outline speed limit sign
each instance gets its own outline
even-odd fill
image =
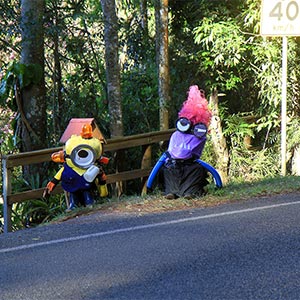
[[[300,36],[300,0],[262,0],[261,25],[261,35],[272,36]]]
[[[286,174],[286,163],[287,119],[287,60],[288,40],[288,36],[300,36],[300,0],[262,0],[261,15],[261,27],[260,34],[266,36],[282,36],[282,90],[281,113],[281,172],[284,177]]]

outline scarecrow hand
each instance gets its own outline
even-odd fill
[[[43,192],[43,198],[47,199],[48,198],[49,198],[51,193],[54,189],[56,186],[58,182],[58,180],[54,178],[47,184],[47,185]]]

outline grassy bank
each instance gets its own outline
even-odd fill
[[[189,209],[199,207],[207,207],[235,201],[246,200],[255,197],[259,197],[277,194],[281,194],[295,192],[300,192],[300,176],[289,176],[283,177],[279,176],[277,177],[254,182],[240,183],[231,183],[220,189],[215,189],[215,185],[210,185],[208,188],[208,193],[204,197],[192,199],[179,198],[174,200],[168,200],[163,197],[159,191],[155,191],[149,195],[139,196],[122,197],[117,199],[108,199],[105,203],[97,204],[92,208],[80,208],[68,213],[62,215],[55,219],[54,222],[62,222],[68,219],[87,214],[96,213],[129,213],[142,214],[175,210]]]

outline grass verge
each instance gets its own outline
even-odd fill
[[[173,210],[179,210],[213,206],[229,202],[245,200],[256,197],[269,196],[277,194],[283,194],[300,191],[300,176],[279,176],[275,177],[253,182],[235,183],[230,183],[219,189],[215,189],[215,185],[208,185],[208,194],[200,198],[190,199],[180,198],[173,200],[169,200],[164,198],[158,190],[148,195],[142,196],[131,196],[118,198],[108,199],[105,203],[97,204],[92,208],[79,208],[71,212],[59,216],[51,222],[62,222],[75,217],[95,213],[127,213],[144,214],[156,212],[161,212]]]

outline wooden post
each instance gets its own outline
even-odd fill
[[[123,150],[117,150],[114,154],[115,166],[116,174],[122,172],[124,169],[124,164],[125,154]],[[116,181],[112,186],[112,195],[117,197],[120,198],[123,193],[124,190],[123,181]]]
[[[7,167],[7,161],[6,157],[3,157],[2,161],[3,171],[3,202],[4,226],[4,233],[7,233],[12,231],[12,222],[11,218],[12,214],[12,204],[8,203],[8,197],[11,193],[11,169]]]
[[[152,149],[151,145],[146,145],[144,146],[143,147],[143,156],[141,165],[141,169],[147,169],[151,168]],[[146,195],[147,193],[147,186],[146,188],[147,178],[149,177],[143,177],[142,179],[141,177],[142,185],[142,189],[141,193],[142,195]]]

